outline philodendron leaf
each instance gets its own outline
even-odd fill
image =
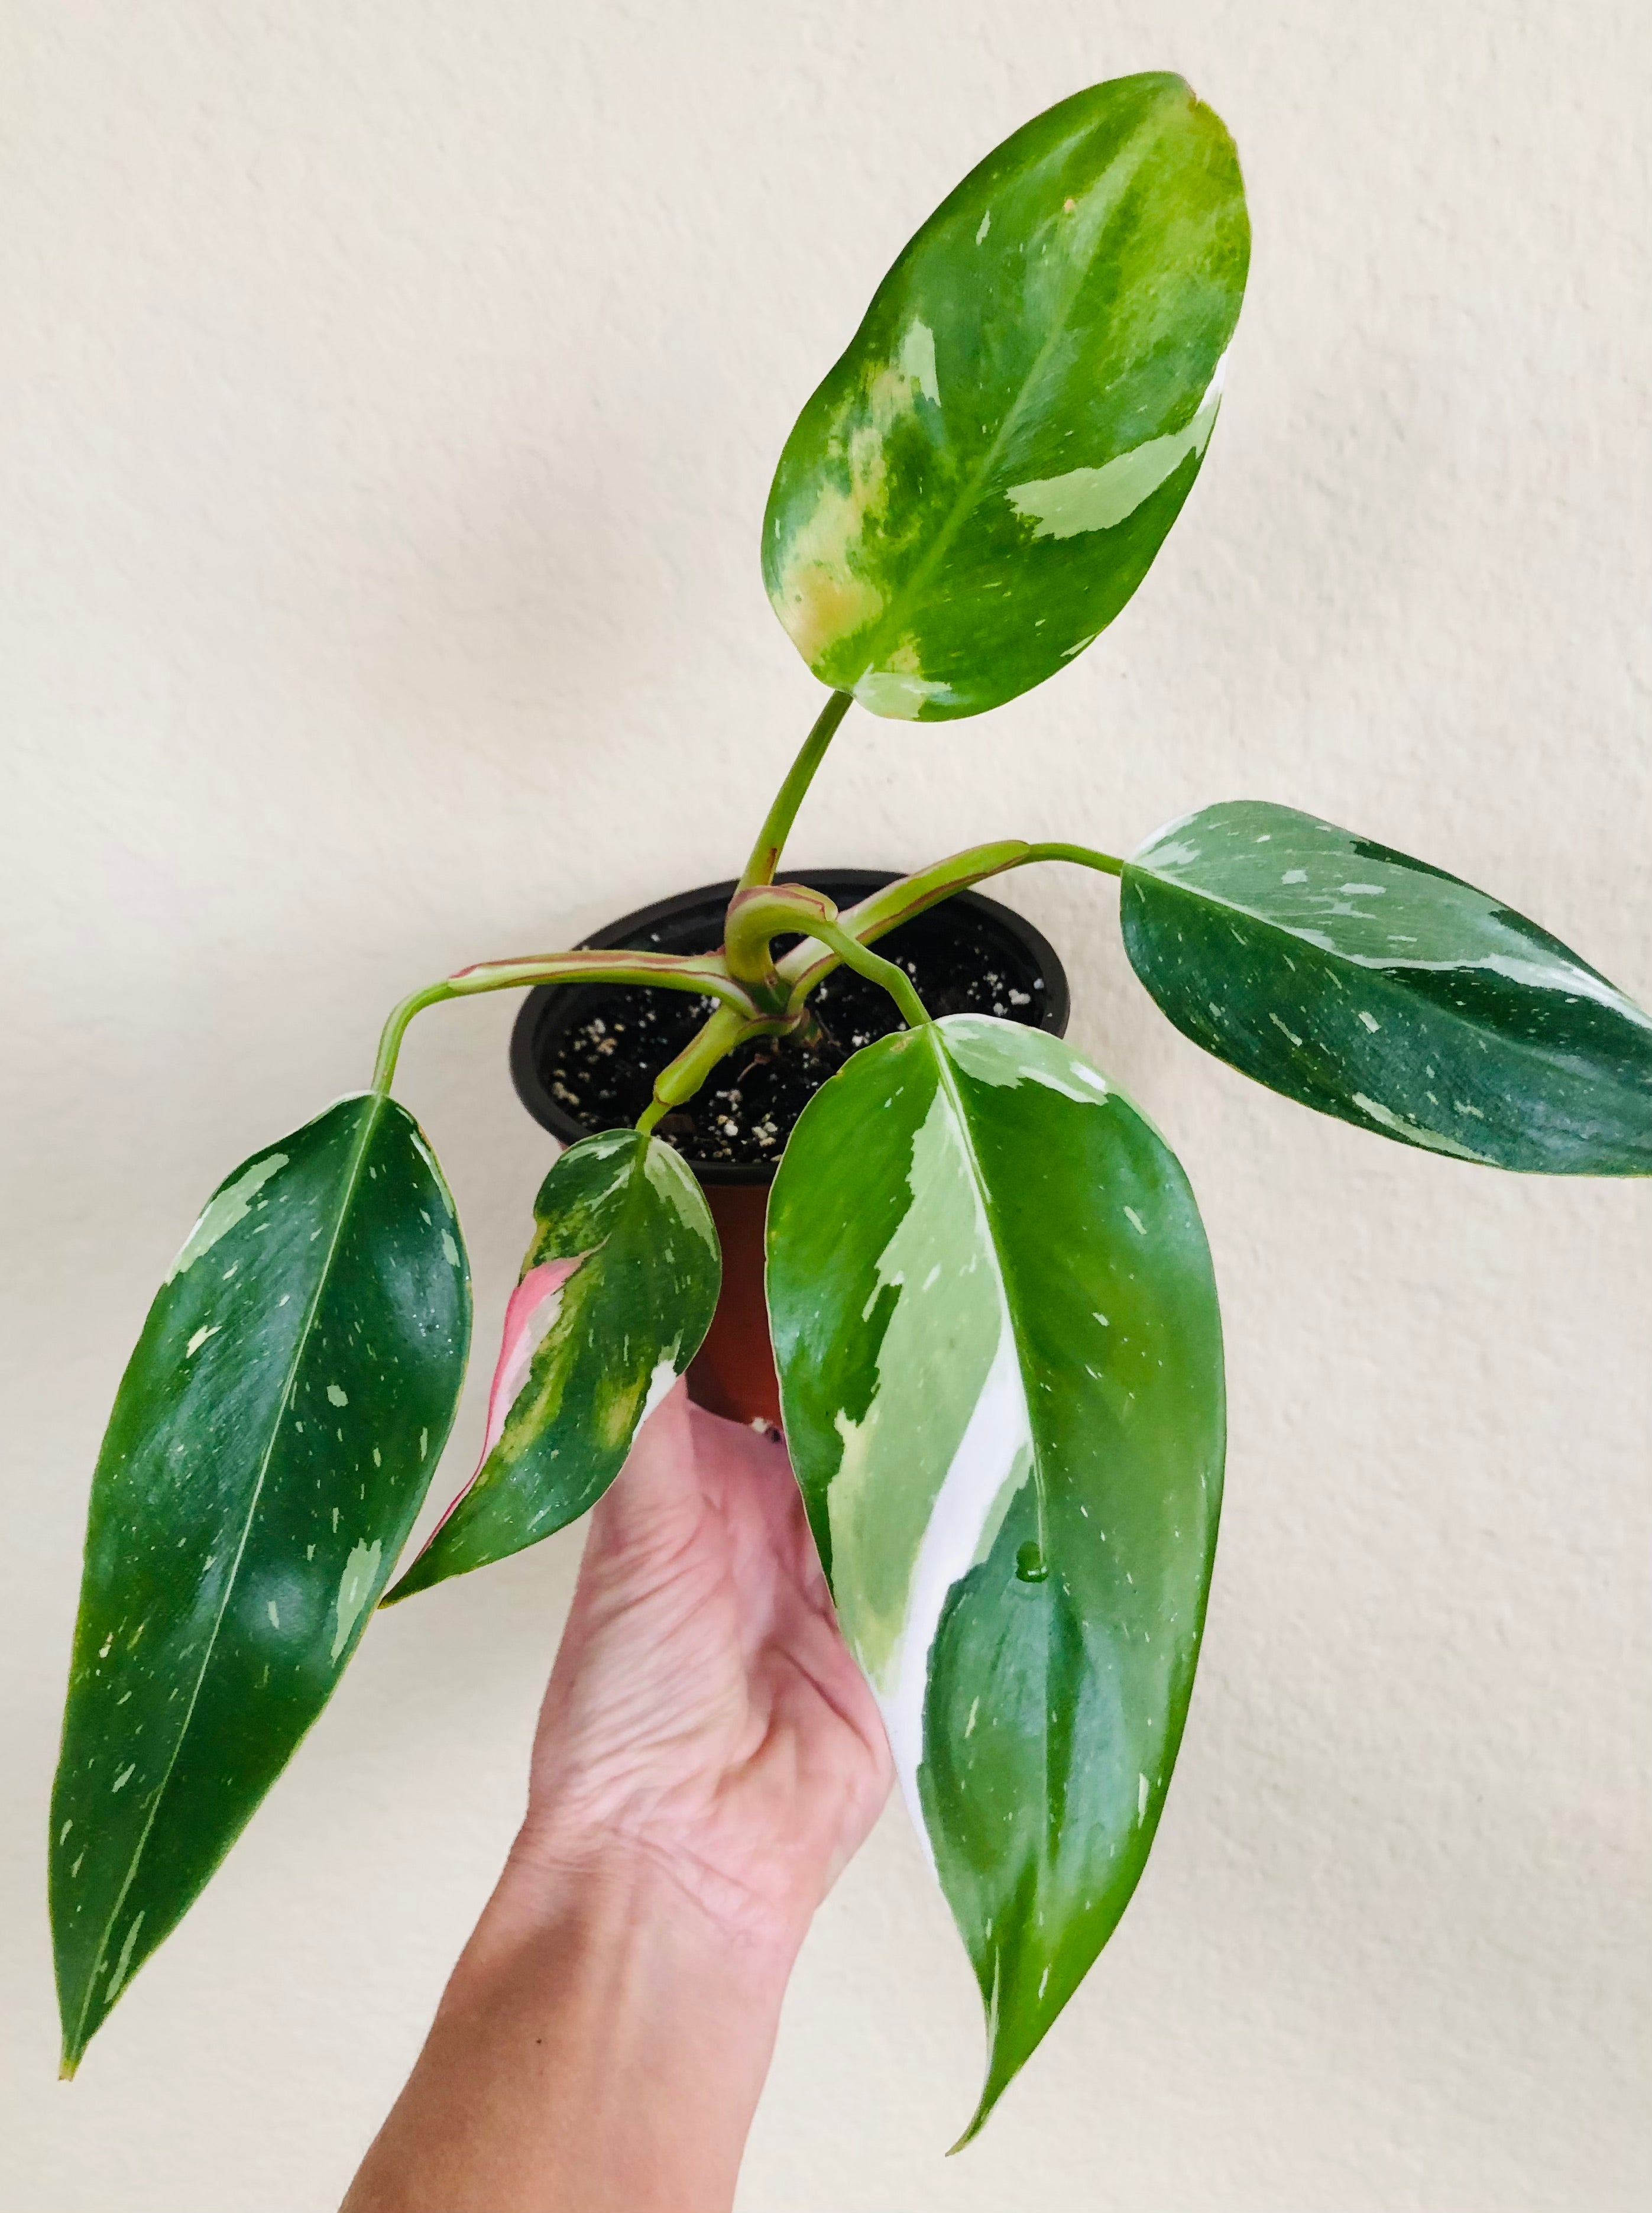
[[[443,1445],[462,1381],[470,1326],[469,1280],[451,1198],[416,1122],[387,1097],[348,1098],[235,1171],[203,1211],[154,1303],[120,1386],[94,1478],[72,1668],[52,1810],[51,1899],[67,2072],[123,1989],[187,1909],[328,1698],[406,1538]]]
[[[623,1465],[638,1426],[692,1359],[710,1325],[721,1283],[721,1262],[716,1231],[700,1187],[673,1148],[631,1129],[588,1137],[559,1155],[535,1199],[536,1230],[507,1313],[503,1343],[493,1383],[482,1459],[475,1475],[385,1602],[393,1603],[446,1578],[520,1552],[576,1520],[600,1498]]]
[[[1547,932],[1467,884],[1383,846],[1287,808],[1245,801],[1210,807],[1161,829],[1124,866],[1120,915],[1127,954],[1141,980],[1176,1026],[1206,1051],[1299,1102],[1393,1138],[1503,1168],[1545,1173],[1625,1175],[1652,1174],[1652,1018]]]
[[[936,720],[978,713],[1054,674],[1113,619],[1140,583],[1190,490],[1217,414],[1223,357],[1239,316],[1248,261],[1249,229],[1236,154],[1222,121],[1176,76],[1155,73],[1101,83],[1061,103],[1015,132],[963,180],[908,244],[882,283],[850,346],[805,406],[783,449],[768,503],[762,546],[765,582],[776,612],[815,674],[883,716]]]
[[[825,1085],[801,1117],[774,1184],[768,1221],[768,1290],[788,1442],[845,1637],[880,1699],[899,1772],[978,1978],[991,2039],[986,2080],[971,2133],[1048,2029],[1119,1920],[1148,1856],[1183,1728],[1204,1619],[1221,1494],[1224,1421],[1220,1325],[1208,1247],[1180,1166],[1141,1114],[1056,1038],[986,1016],[962,1015],[868,1046]]]

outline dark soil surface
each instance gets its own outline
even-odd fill
[[[799,1114],[819,1087],[858,1049],[903,1026],[893,1002],[879,985],[840,967],[815,989],[809,1000],[821,1036],[814,1046],[791,1039],[759,1039],[724,1061],[695,1098],[657,1124],[656,1133],[695,1163],[757,1164],[777,1161]],[[539,1063],[548,1089],[563,1109],[592,1132],[633,1123],[649,1104],[655,1075],[684,1048],[715,1008],[714,1000],[634,986],[580,986],[570,993],[569,1021],[546,1025]],[[878,940],[876,950],[906,970],[931,1015],[980,1011],[1037,1026],[1043,1016],[1045,985],[1025,952],[975,915],[948,903]],[[796,940],[780,939],[775,948],[781,953]]]

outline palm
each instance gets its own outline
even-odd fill
[[[529,1832],[559,1856],[622,1844],[655,1856],[722,1920],[756,1933],[801,1927],[869,1830],[889,1789],[891,1763],[875,1704],[842,1642],[783,1448],[690,1405],[680,1385],[644,1426],[625,1471],[595,1511],[572,1609],[545,1702],[534,1755]]]

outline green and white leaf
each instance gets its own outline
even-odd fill
[[[575,1521],[599,1499],[622,1466],[637,1429],[695,1356],[710,1325],[722,1280],[716,1230],[698,1185],[673,1148],[631,1129],[590,1137],[561,1154],[535,1200],[536,1230],[508,1310],[503,1348],[493,1381],[482,1460],[475,1474],[386,1603],[524,1549]]]
[[[1192,486],[1216,417],[1224,356],[1239,316],[1249,256],[1248,224],[1237,157],[1224,126],[1178,76],[1156,73],[1111,81],[1071,97],[1019,130],[966,177],[911,240],[882,283],[850,344],[806,405],[783,449],[768,503],[762,546],[765,582],[776,612],[814,674],[884,716],[940,720],[982,712],[1054,674],[1112,622],[1140,583]]]
[[[445,1441],[462,1381],[470,1326],[469,1279],[451,1198],[417,1123],[393,1100],[374,1094],[346,1099],[235,1172],[209,1202],[156,1297],[120,1387],[93,1481],[80,1608],[51,1819],[51,1899],[67,2072],[123,1989],[192,1903],[332,1692],[406,1538]]]
[[[768,1215],[768,1293],[789,1446],[845,1636],[879,1698],[905,1790],[976,1969],[991,2047],[974,2131],[1065,2003],[1121,1916],[1147,1857],[1181,1735],[1202,1631],[1222,1488],[1224,1410],[1219,1313],[1204,1235],[1182,1169],[1141,1113],[1058,1039],[1019,1026],[971,1015],[887,1038],[858,1053],[809,1103],[781,1162]]]
[[[1124,867],[1120,916],[1128,956],[1146,988],[1177,1027],[1206,1051],[1298,1102],[1400,1141],[1512,1170],[1633,1176],[1652,1173],[1652,1019],[1601,975],[1542,929],[1460,880],[1301,812],[1243,801],[1210,807],[1159,831]]]

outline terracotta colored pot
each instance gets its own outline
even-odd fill
[[[780,1425],[779,1394],[764,1297],[765,1220],[774,1164],[699,1161],[685,1155],[705,1192],[722,1247],[723,1285],[712,1325],[687,1376],[691,1396],[710,1411],[746,1423]],[[1013,911],[974,892],[965,892],[880,939],[878,951],[897,959],[952,940],[989,948],[993,964],[1019,975],[1032,1020],[1056,1035],[1065,1031],[1070,1003],[1064,970],[1049,942]],[[527,995],[513,1030],[509,1061],[515,1088],[530,1114],[564,1144],[593,1133],[552,1094],[550,1074],[561,1038],[586,1018],[595,990],[612,996],[616,986],[539,987]],[[633,947],[684,953],[711,950],[722,942],[723,916],[735,887],[733,880],[687,893],[629,915],[583,942],[592,948]],[[806,884],[846,907],[893,879],[891,871],[788,869],[783,880]]]
[[[710,1411],[741,1422],[781,1425],[779,1387],[768,1326],[765,1287],[765,1231],[769,1181],[759,1183],[710,1185],[705,1192],[722,1247],[723,1277],[717,1307],[709,1332],[688,1372],[690,1396]]]

